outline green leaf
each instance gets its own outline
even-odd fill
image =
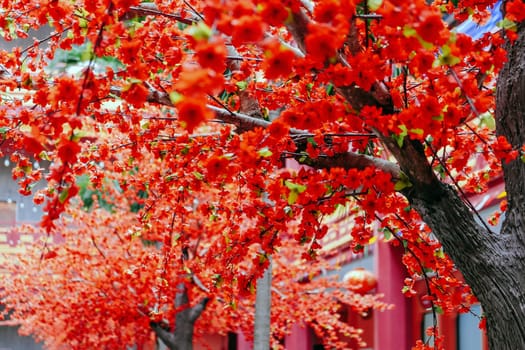
[[[451,54],[451,48],[447,45],[445,45],[441,47],[441,53],[437,60],[438,64],[449,66],[453,66],[461,62],[461,60],[457,57]]]
[[[296,184],[291,182],[287,180],[286,179],[284,183],[286,187],[292,191],[296,191],[296,192],[300,193],[304,192],[307,188],[305,185]]]
[[[248,87],[248,83],[245,81],[240,81],[235,84],[239,89],[240,91],[244,91]]]
[[[311,144],[312,146],[317,147],[318,145],[314,139],[313,137],[308,137],[307,140],[307,142]]]
[[[383,1],[381,0],[367,0],[367,4],[368,8],[372,11],[375,11],[381,6]]]
[[[418,40],[424,49],[425,48],[427,50],[432,50],[434,46],[433,45],[433,44],[428,42],[424,40],[418,35]]]
[[[407,182],[399,180],[394,184],[394,188],[396,191],[400,191],[408,187],[412,186],[413,185],[409,182]]]
[[[329,83],[328,84],[326,87],[326,93],[328,96],[332,96],[335,95],[335,88],[333,84]]]
[[[67,200],[69,191],[69,188],[64,188],[60,193],[58,198],[60,203],[62,204]]]
[[[194,170],[193,174],[195,177],[196,178],[201,181],[204,179],[204,175],[202,173],[195,171]]]
[[[394,184],[394,188],[396,191],[400,191],[408,187],[411,187],[412,185],[407,176],[403,173],[401,173],[399,180]]]
[[[406,37],[410,37],[415,36],[417,35],[417,31],[413,28],[408,26],[404,26],[403,29],[403,35]]]
[[[273,154],[274,153],[270,151],[268,147],[261,148],[258,152],[259,155],[264,158],[271,157]]]
[[[440,249],[434,252],[435,257],[439,258],[440,259],[444,259],[445,257],[445,255],[442,249]]]
[[[207,40],[211,37],[213,33],[210,27],[207,26],[203,21],[199,21],[196,25],[193,25],[189,27],[187,31],[190,36],[197,40]]]
[[[384,228],[383,231],[384,239],[385,241],[389,241],[393,236],[392,232],[388,228]]]
[[[288,202],[289,205],[293,205],[297,201],[299,194],[297,191],[292,191],[294,190],[290,191],[287,202]]]
[[[505,18],[497,23],[497,27],[508,30],[516,31],[517,30],[517,26],[515,22],[506,18]]]
[[[487,112],[480,114],[480,126],[485,125],[488,129],[493,130],[495,130],[495,119],[492,113],[488,112]]]
[[[260,253],[259,256],[259,264],[262,264],[268,260],[268,255],[265,253]]]
[[[216,287],[220,287],[222,285],[223,281],[223,279],[221,275],[220,274],[216,274],[212,277],[215,288]]]
[[[290,205],[294,204],[297,200],[299,196],[299,194],[304,192],[307,188],[305,185],[296,184],[291,182],[291,181],[286,180],[284,183],[285,185],[290,191],[288,198],[288,204]]]
[[[396,141],[397,145],[401,148],[403,147],[404,139],[408,134],[408,131],[405,125],[399,125],[398,127],[401,131],[401,133],[397,135],[392,135],[392,138]]]
[[[423,135],[423,129],[419,128],[412,128],[411,130],[410,128],[410,133],[418,135]]]
[[[182,101],[183,97],[184,96],[175,91],[171,91],[169,95],[170,100],[173,104],[177,104],[178,102]]]

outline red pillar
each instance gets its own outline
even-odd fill
[[[406,275],[406,271],[401,261],[402,252],[402,248],[394,247],[387,243],[379,241],[377,245],[377,250],[374,254],[374,259],[375,271],[378,281],[377,292],[384,294],[383,300],[388,303],[394,304],[394,309],[383,312],[378,312],[374,313],[374,350],[409,350],[414,344],[411,343],[411,334],[412,324],[409,300],[402,295],[403,282]]]
[[[312,335],[308,328],[297,324],[292,327],[292,331],[290,335],[286,336],[285,341],[285,350],[311,350],[313,347],[313,342]]]
[[[237,335],[237,350],[252,350],[253,348],[253,343],[247,340],[242,332],[239,332]]]

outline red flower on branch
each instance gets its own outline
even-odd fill
[[[212,114],[206,107],[202,99],[199,99],[191,97],[184,97],[176,106],[178,110],[178,114],[179,120],[182,126],[190,132],[191,132],[198,126],[205,121],[211,118]]]

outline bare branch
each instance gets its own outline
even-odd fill
[[[198,288],[207,293],[211,293],[210,292],[209,288],[206,287],[198,277],[194,274],[191,275],[192,280]]]
[[[258,119],[263,119],[263,114],[259,102],[256,97],[252,96],[247,90],[243,90],[238,93],[240,104],[240,112],[244,114]],[[240,64],[238,60],[228,60],[228,68],[232,71],[237,71],[241,69]],[[232,45],[228,45],[227,48],[229,57],[230,55],[235,57],[240,56],[236,48]]]
[[[160,11],[159,10],[155,3],[142,3],[137,6],[133,6],[129,8],[129,10],[120,18],[125,20],[130,19],[134,17],[146,16],[150,15],[155,16],[160,16],[168,18],[186,24],[190,25],[197,22],[197,21],[191,18],[187,18],[183,17],[179,14],[171,14]]]
[[[206,307],[206,306],[210,299],[207,297],[205,297],[197,304],[192,307],[189,314],[189,322],[194,323],[202,313]]]
[[[175,337],[170,331],[163,328],[160,323],[151,321],[150,324],[151,329],[154,331],[158,338],[159,338],[165,343],[168,348],[172,349],[176,347]]]
[[[319,169],[329,169],[338,167],[346,169],[357,169],[361,170],[371,166],[390,174],[394,180],[401,178],[401,171],[398,165],[389,161],[379,158],[367,155],[350,152],[345,153],[341,153],[331,156],[321,156],[314,159],[308,158],[300,163]]]

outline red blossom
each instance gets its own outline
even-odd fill
[[[184,97],[178,104],[177,102],[178,117],[181,124],[188,132],[192,132],[195,128],[205,121],[211,118],[212,114],[211,113],[202,102],[202,100],[197,98],[189,97]]]
[[[239,45],[244,44],[255,43],[263,39],[264,33],[264,23],[258,16],[254,15],[245,15],[234,21],[233,24],[232,41],[234,45]]]
[[[269,79],[276,79],[280,77],[285,77],[291,74],[295,58],[295,53],[290,50],[282,48],[278,48],[273,51],[269,51],[263,65],[263,68],[265,72],[265,77]]]
[[[149,93],[149,89],[142,83],[131,83],[128,88],[123,91],[122,96],[125,100],[136,108],[142,107],[147,100]]]
[[[525,3],[521,0],[514,0],[506,2],[505,7],[506,12],[505,13],[506,18],[507,18],[512,21],[518,22],[522,22],[525,18]]]
[[[80,147],[79,143],[71,140],[62,140],[58,147],[58,153],[57,151],[58,156],[62,161],[64,163],[70,164],[74,164],[77,160],[78,153],[80,152]]]
[[[446,43],[447,37],[444,31],[445,29],[443,21],[440,14],[428,11],[423,11],[421,15],[423,20],[416,26],[416,29],[421,38],[427,42],[440,45]]]
[[[339,0],[324,0],[317,3],[314,9],[314,15],[315,19],[321,22],[331,22],[337,16],[335,15],[341,14],[341,9]]]
[[[308,28],[308,34],[305,40],[306,47],[309,57],[316,62],[323,62],[327,59],[335,56],[337,49],[342,45],[342,40],[339,39],[340,35],[331,27],[327,25],[315,24],[311,24]]]
[[[271,1],[266,1],[262,4],[263,8],[260,14],[263,19],[269,24],[275,26],[282,25],[289,16],[289,11],[285,5],[279,0],[269,0]]]
[[[219,156],[215,155],[208,160],[206,164],[207,174],[207,178],[210,180],[214,180],[221,176],[221,175],[225,175],[226,170],[229,162],[227,158],[223,156]]]
[[[226,66],[226,62],[227,50],[222,41],[215,41],[209,42],[203,41],[199,41],[195,48],[195,54],[200,65],[204,68],[209,68],[215,71],[220,74],[225,70]]]

